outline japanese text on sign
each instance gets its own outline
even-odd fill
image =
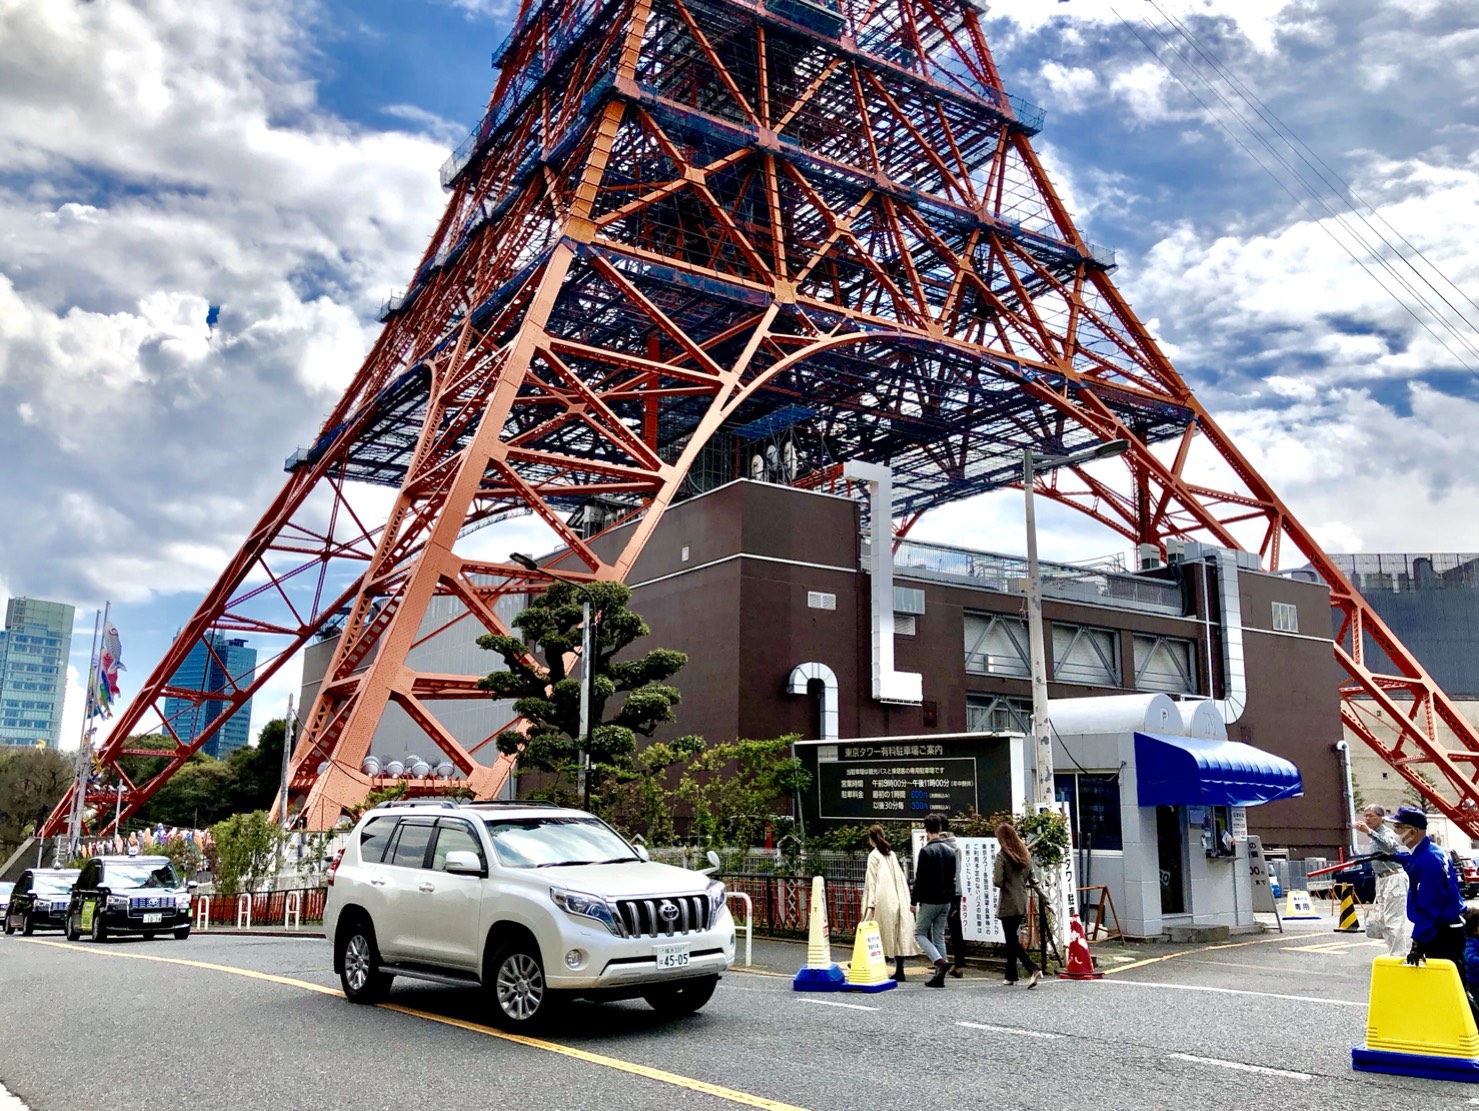
[[[835,763],[821,763],[818,767],[819,815],[825,818],[914,820],[932,811],[952,815],[978,806],[976,760],[972,758],[881,760],[868,761],[851,758]]]

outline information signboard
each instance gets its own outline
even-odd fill
[[[849,760],[818,764],[819,817],[857,821],[920,820],[932,810],[950,817],[978,807],[976,760],[970,758],[936,758]]]

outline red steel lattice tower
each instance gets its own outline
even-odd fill
[[[213,698],[240,706],[319,630],[342,623],[342,635],[292,758],[292,791],[312,828],[328,827],[371,786],[360,768],[382,715],[395,705],[487,796],[509,771],[490,743],[464,748],[437,719],[437,702],[484,696],[467,676],[420,673],[407,665],[433,598],[454,595],[475,630],[506,631],[494,608],[500,597],[544,588],[536,573],[459,554],[471,529],[530,512],[546,525],[568,576],[622,580],[669,506],[733,463],[735,436],[756,429],[787,429],[798,486],[835,482],[845,459],[890,465],[901,532],[930,507],[1014,482],[1024,446],[1059,454],[1111,437],[1131,441],[1118,482],[1072,469],[1040,475],[1040,493],[1080,509],[1139,544],[1184,537],[1257,552],[1273,570],[1292,547],[1328,581],[1339,617],[1343,720],[1443,811],[1475,833],[1477,735],[1200,404],[1112,284],[1113,256],[1083,240],[1031,146],[1042,113],[1005,92],[972,2],[944,0],[524,0],[517,25],[495,56],[500,72],[486,117],[442,170],[451,200],[410,286],[383,308],[384,330],[313,446],[289,459],[287,483],[102,746],[101,765],[116,771],[130,733],[169,697],[200,703],[207,693],[170,686],[190,648],[228,630],[274,636],[283,649]],[[177,748],[153,780],[123,783],[122,812],[128,816],[222,725],[223,718]],[[369,520],[347,492],[357,482],[395,490],[388,518]],[[1398,725],[1394,740],[1372,727],[1372,709]],[[630,526],[596,544],[592,534],[614,519]],[[96,789],[95,809],[111,814],[114,789]],[[58,830],[72,800],[63,798],[47,827]],[[1435,793],[1416,773],[1421,766],[1443,787]]]

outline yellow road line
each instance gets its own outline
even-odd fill
[[[536,1038],[511,1033],[491,1027],[391,1003],[381,1003],[378,1008],[477,1033],[704,1094],[742,1105],[773,1111],[805,1111],[796,1106],[617,1058],[591,1052]],[[20,938],[27,943],[97,955],[155,962],[219,972],[342,997],[341,990],[306,981],[233,966],[81,945],[72,943]]]
[[[1225,943],[1180,951],[1102,970],[1107,975],[1113,975],[1126,971],[1182,957],[1214,951],[1287,941],[1291,940],[1290,935],[1279,934],[1274,936],[1236,943]]]
[[[338,989],[301,980],[242,968],[186,959],[105,949],[71,943],[22,938],[18,939],[34,944],[96,955],[156,962],[225,973],[304,989],[324,994],[342,997],[342,992]]]
[[[803,1111],[795,1106],[620,1059],[534,1038],[510,1033],[491,1027],[391,1003],[379,1005],[384,1009],[486,1035],[555,1053],[582,1061],[698,1092],[743,1105],[775,1111]]]

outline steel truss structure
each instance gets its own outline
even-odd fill
[[[487,114],[441,172],[451,200],[410,286],[383,307],[384,330],[314,445],[289,459],[286,485],[111,733],[98,758],[111,771],[147,712],[165,720],[164,699],[205,700],[169,682],[192,647],[225,630],[274,635],[284,647],[224,695],[239,707],[318,631],[342,624],[342,635],[292,758],[291,792],[310,828],[328,828],[372,786],[360,769],[378,722],[392,706],[409,716],[484,796],[499,788],[509,767],[487,740],[466,749],[436,719],[438,700],[486,697],[467,676],[418,673],[406,665],[432,598],[452,594],[464,605],[471,632],[506,632],[493,604],[546,585],[526,569],[461,556],[469,530],[519,513],[537,515],[571,576],[622,580],[673,501],[745,471],[743,444],[784,438],[784,477],[804,486],[835,482],[844,459],[887,463],[894,471],[899,532],[932,507],[1015,482],[1024,446],[1062,454],[1110,437],[1129,439],[1132,451],[1097,470],[1040,474],[1041,492],[1144,544],[1185,536],[1259,552],[1273,570],[1292,547],[1332,585],[1345,722],[1448,815],[1479,835],[1478,736],[1200,404],[1112,283],[1113,256],[1082,238],[1031,146],[1043,114],[1005,91],[973,4],[958,0],[578,0],[525,0],[515,28],[494,57],[500,72]],[[132,814],[221,724],[178,744],[167,767],[147,783],[123,781],[122,814]],[[345,491],[357,482],[395,490],[391,510],[366,520]],[[1377,736],[1363,707],[1400,723],[1395,741]],[[115,791],[96,788],[92,808],[111,815]],[[616,520],[631,526],[597,545],[591,535]],[[71,802],[64,797],[48,826],[57,830]]]

